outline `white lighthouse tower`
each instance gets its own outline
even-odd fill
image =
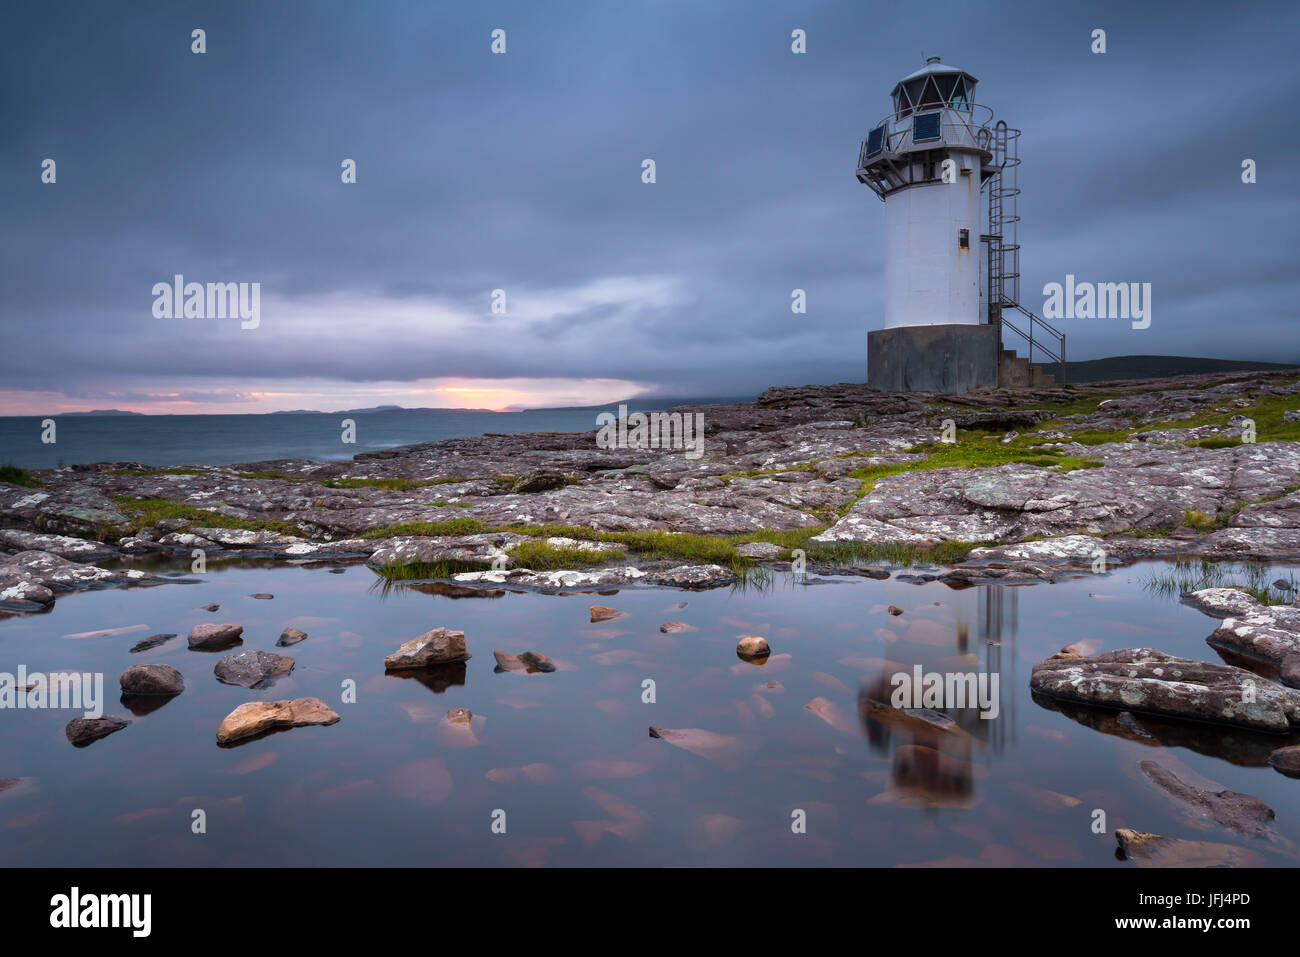
[[[993,121],[992,111],[975,103],[976,77],[941,62],[938,56],[928,58],[922,68],[900,80],[892,90],[893,111],[871,130],[860,148],[857,177],[884,201],[884,329],[868,333],[868,386],[885,391],[964,392],[983,387],[1049,384],[1030,367],[1034,347],[1063,363],[1063,338],[1058,355],[1039,340],[1048,334],[1034,325],[1043,322],[1018,304],[1018,246],[1015,242],[1017,141],[1019,131]],[[1031,350],[1028,360],[1000,348],[1003,326],[1024,337]],[[1028,335],[1002,317],[1009,308],[1019,310],[1030,319]]]

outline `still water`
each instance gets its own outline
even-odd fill
[[[1136,770],[1144,758],[1258,797],[1276,809],[1278,832],[1300,842],[1300,786],[1262,763],[1280,740],[1139,719],[1139,729],[1104,712],[1065,712],[1030,697],[1030,666],[1070,642],[1093,639],[1106,649],[1149,645],[1174,654],[1219,660],[1205,642],[1214,620],[1143,590],[1151,563],[1062,584],[953,590],[944,585],[837,579],[797,586],[785,576],[764,592],[639,590],[566,596],[508,593],[495,598],[450,598],[424,585],[381,592],[366,568],[211,568],[199,584],[62,596],[49,614],[0,619],[0,671],[103,671],[108,714],[133,718],[130,727],[80,749],[63,736],[70,712],[0,710],[0,779],[24,779],[0,794],[0,865],[745,865],[875,866],[949,864],[1118,866],[1112,829],[1126,826],[1174,837],[1243,843],[1224,832],[1197,831]],[[859,718],[859,690],[916,663],[928,670],[996,672],[1000,678],[999,713],[949,712],[969,735],[937,752],[916,745],[905,729]],[[269,689],[252,691],[219,683],[211,671],[220,655],[187,650],[184,634],[203,621],[244,625],[244,646],[292,655],[296,669]],[[244,700],[317,696],[342,715],[338,725],[291,729],[224,749],[214,742],[220,719]],[[412,677],[384,674],[383,659],[401,643],[439,625],[464,630],[472,657],[464,668]],[[132,716],[117,700],[117,677],[130,663],[168,663],[183,672],[187,690],[150,713]],[[559,666],[553,674],[496,673],[492,650],[542,652]],[[721,736],[703,757],[649,736],[649,726],[703,729]],[[736,640],[743,633],[767,637],[773,654],[761,667],[736,658]],[[130,646],[154,632],[179,633],[163,647],[131,655]],[[472,710],[471,734],[439,723],[452,707]],[[588,605],[609,605],[626,614],[610,622],[589,623]],[[284,627],[301,628],[309,638],[287,650],[274,645]],[[138,630],[105,637],[65,636],[132,625]],[[1253,844],[1274,865],[1292,866],[1294,859]],[[206,834],[191,833],[194,810],[205,811]],[[343,683],[356,681],[356,703],[341,703]],[[658,626],[676,620],[694,629],[665,635]],[[1106,813],[1106,834],[1091,831],[1096,808]],[[820,697],[829,722],[804,706]],[[654,681],[654,703],[643,701],[646,680]]]

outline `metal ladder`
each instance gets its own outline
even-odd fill
[[[1018,168],[1021,162],[1018,156],[1019,129],[1010,128],[1005,121],[999,120],[992,129],[988,144],[996,171],[989,181],[989,244],[988,285],[989,320],[1021,336],[1028,344],[1031,370],[1035,346],[1051,360],[1058,364],[1058,384],[1065,385],[1065,353],[1064,334],[1020,304],[1019,244],[1017,235],[1018,213]],[[1028,318],[1028,332],[1005,320],[1004,311],[1013,308]],[[1043,338],[1034,336],[1037,330]]]

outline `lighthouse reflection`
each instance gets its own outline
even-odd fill
[[[870,803],[933,808],[965,808],[976,803],[977,781],[987,777],[989,759],[1012,743],[1014,737],[1016,676],[1017,586],[992,585],[980,589],[972,611],[959,609],[948,621],[917,618],[891,642],[888,657],[877,670],[864,678],[857,700],[863,732],[872,750],[891,758],[888,787]]]

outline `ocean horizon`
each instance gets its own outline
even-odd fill
[[[289,412],[176,415],[66,413],[52,416],[0,416],[0,463],[28,469],[51,468],[102,462],[129,462],[159,467],[218,466],[296,458],[324,461],[348,460],[359,453],[489,433],[580,432],[595,430],[600,411],[616,412],[622,403],[631,411],[654,411],[685,404],[716,404],[745,400],[723,397],[706,399],[621,400],[606,406],[496,412],[488,410],[434,409],[351,412]],[[344,418],[355,422],[355,443],[343,443]],[[45,420],[55,419],[54,443],[42,442]]]

